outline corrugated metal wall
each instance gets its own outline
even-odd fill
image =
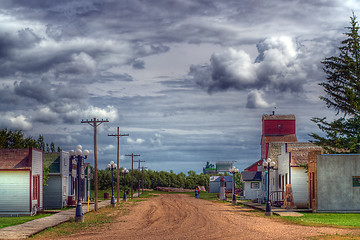
[[[30,198],[30,171],[0,171],[0,214],[18,213],[19,214],[30,214],[30,202],[29,204]]]

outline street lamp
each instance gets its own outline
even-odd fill
[[[268,158],[267,160],[264,159],[262,164],[264,168],[268,170],[267,190],[267,200],[265,214],[267,216],[271,216],[272,214],[271,210],[270,193],[270,170],[275,168],[275,162],[270,159],[272,158]]]
[[[117,168],[117,164],[115,164],[112,160],[109,165],[108,163],[108,168],[111,169],[112,179],[112,192],[111,203],[112,207],[115,207],[115,203],[114,190],[113,191],[114,186],[113,173],[113,169],[116,169]]]
[[[72,159],[76,159],[77,161],[77,204],[76,209],[75,222],[83,222],[84,220],[83,214],[82,211],[82,204],[80,199],[81,185],[81,173],[82,163],[84,159],[86,159],[89,153],[89,151],[88,150],[84,150],[82,153],[82,147],[81,145],[77,145],[76,147],[76,151],[72,150],[69,151],[70,157]],[[84,157],[81,155],[84,154]]]
[[[239,170],[240,169],[236,169],[234,165],[229,171],[229,172],[233,174],[233,180],[232,195],[232,204],[235,205],[236,205],[236,201],[235,186],[235,175]]]
[[[126,174],[130,173],[129,172],[125,167],[122,171],[122,172],[124,175],[124,190],[123,201],[127,201],[126,188]]]

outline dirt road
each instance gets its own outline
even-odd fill
[[[152,198],[146,201],[140,202],[135,206],[130,208],[130,213],[119,217],[117,222],[112,224],[106,230],[99,232],[90,232],[78,234],[66,237],[66,239],[133,239],[147,239],[151,240],[172,239],[288,239],[303,239],[310,236],[318,236],[326,234],[337,234],[344,235],[349,233],[359,235],[360,231],[351,229],[341,229],[322,227],[309,227],[284,223],[275,219],[258,216],[244,207],[234,207],[229,204],[215,203],[203,200],[196,199],[187,195],[169,195],[171,194]]]

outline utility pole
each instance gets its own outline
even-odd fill
[[[145,162],[146,161],[137,160],[139,161],[134,161],[139,163],[138,166],[138,198],[140,195],[140,164],[141,162]]]
[[[141,167],[142,169],[142,195],[144,192],[144,168],[147,168],[143,166]]]
[[[119,185],[120,185],[119,175],[120,171],[119,173],[120,166],[119,162],[120,150],[120,137],[125,136],[129,136],[129,134],[120,134],[120,131],[118,126],[117,128],[117,134],[108,134],[108,136],[113,136],[117,137],[117,169],[117,203],[121,202],[120,201],[120,189]]]
[[[134,163],[133,158],[135,156],[141,156],[137,154],[133,154],[133,153],[130,155],[125,155],[127,156],[131,156],[132,158],[132,165],[131,180],[131,199],[133,199],[133,161]]]
[[[95,202],[95,206],[94,210],[97,211],[98,209],[98,187],[97,168],[97,126],[98,126],[104,122],[109,122],[109,120],[107,119],[101,119],[101,120],[94,117],[92,120],[87,120],[89,119],[83,120],[82,119],[81,123],[87,123],[94,128],[94,165],[95,171],[94,182]]]

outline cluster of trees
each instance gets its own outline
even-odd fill
[[[172,171],[168,172],[164,171],[159,171],[147,170],[139,171],[136,169],[134,169],[134,174],[133,185],[135,189],[138,188],[139,180],[141,188],[144,182],[144,188],[148,189],[158,187],[170,187],[190,189],[194,189],[198,186],[204,186],[208,189],[209,183],[209,176],[202,173],[197,175],[194,171],[189,171],[187,175],[183,173],[176,174]],[[106,190],[111,188],[111,169],[106,169],[104,170],[98,170],[98,188],[101,190]],[[127,187],[129,187],[131,183],[131,170],[126,176]],[[121,187],[123,187],[124,180],[124,176],[121,172],[122,169],[120,169],[120,183]],[[117,179],[116,176],[116,170],[114,170],[114,183]]]
[[[56,150],[54,142],[49,143],[51,144],[45,143],[44,136],[40,135],[36,141],[32,136],[26,137],[25,138],[23,131],[21,130],[9,130],[6,128],[0,130],[0,148],[2,149],[6,149],[27,148],[32,147],[37,148],[45,152],[56,152]],[[57,147],[57,152],[61,151],[61,147]]]
[[[169,187],[189,189],[194,189],[198,186],[205,186],[207,190],[209,186],[209,175],[202,173],[198,174],[194,171],[190,170],[187,174],[181,173],[177,174],[172,171],[168,172],[164,171],[160,171],[146,170],[140,172],[136,169],[134,169],[134,174],[133,185],[136,190],[140,180],[140,186],[142,189],[142,179],[144,183],[144,188],[153,189],[157,187]],[[106,190],[111,188],[111,169],[106,169],[104,170],[98,170],[98,188],[101,190]],[[240,173],[237,173],[235,182],[236,188],[241,188],[241,177]],[[131,176],[131,170],[126,176],[126,182],[129,189],[130,184]],[[120,177],[119,177],[121,188],[123,188],[124,176],[121,172],[122,169],[120,169]],[[114,171],[114,184],[116,185],[117,178],[116,177],[116,171]],[[93,186],[93,182],[91,185]]]
[[[360,153],[360,119],[360,37],[358,32],[359,26],[354,13],[350,19],[350,25],[345,33],[346,39],[341,42],[341,47],[339,47],[339,55],[327,58],[322,61],[323,69],[327,76],[326,81],[319,84],[324,88],[326,95],[319,98],[326,103],[327,107],[336,111],[338,118],[330,122],[327,121],[326,118],[313,118],[312,121],[316,123],[319,128],[326,136],[323,136],[313,133],[310,136],[314,139],[313,142],[321,146],[329,153]]]

